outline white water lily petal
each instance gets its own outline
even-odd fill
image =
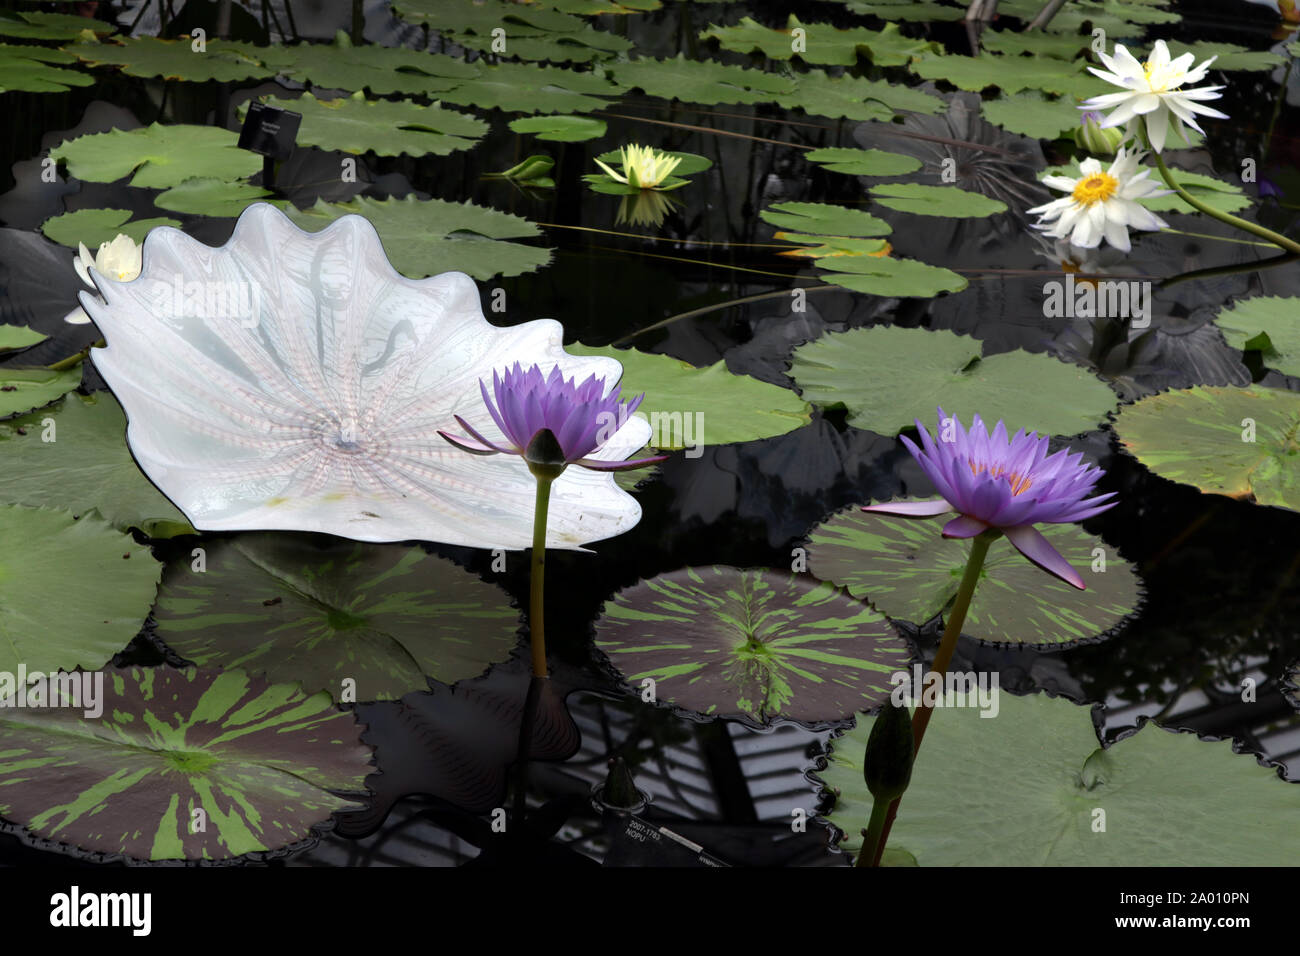
[[[583,379],[595,373],[612,389],[623,371],[614,358],[569,356],[562,348],[562,327],[548,319],[498,329],[484,319],[475,282],[455,272],[416,281],[394,272],[372,225],[360,216],[343,216],[318,233],[303,232],[272,205],[257,203],[244,210],[227,245],[212,249],[170,227],[156,228],[145,239],[142,272],[136,282],[122,283],[94,274],[105,301],[84,292],[80,301],[106,337],[107,348],[92,351],[94,362],[128,414],[128,442],[141,468],[199,530],[295,530],[323,532],[365,541],[425,540],[478,547],[517,549],[531,546],[535,482],[524,461],[515,455],[473,456],[452,447],[436,433],[463,415],[493,441],[502,438],[483,406],[478,382],[517,361]],[[573,548],[625,532],[640,520],[640,506],[607,474],[571,466],[552,486],[547,546]],[[650,424],[632,416],[594,457],[623,459],[650,440]]]

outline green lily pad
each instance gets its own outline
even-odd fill
[[[907,667],[912,653],[884,616],[831,586],[785,572],[712,566],[677,570],[624,589],[607,602],[595,625],[596,645],[635,688],[647,677],[654,681],[656,697],[688,711],[715,716],[739,716],[764,724],[779,717],[814,724],[842,719],[857,710],[875,708],[889,698],[891,675]]]
[[[0,324],[0,351],[12,351],[26,348],[48,339],[48,335],[36,331],[27,326],[19,326],[8,324]]]
[[[888,183],[873,185],[870,192],[874,201],[889,208],[913,214],[965,218],[982,218],[1006,211],[1006,205],[998,200],[953,186],[939,186],[910,183]]]
[[[159,667],[103,671],[103,714],[89,719],[79,709],[0,709],[0,813],[36,837],[57,841],[87,851],[119,855],[138,860],[222,860],[279,849],[306,839],[336,811],[358,806],[333,792],[365,793],[365,776],[373,770],[370,748],[360,742],[361,729],[352,713],[338,711],[327,694],[307,695],[294,684],[270,685],[240,672]]]
[[[461,83],[479,75],[482,68],[459,58],[401,47],[384,47],[371,44],[353,48],[345,33],[339,33],[332,44],[304,44],[259,48],[258,57],[277,73],[297,82],[309,84],[316,88],[344,90],[350,92],[367,90],[376,95],[400,93],[436,96],[455,88]]]
[[[535,0],[534,5],[540,8],[553,9],[565,13],[589,16],[604,14],[616,14],[621,15],[658,10],[663,6],[660,0]]]
[[[1130,49],[1136,44],[1132,38],[1141,38],[1146,34],[1148,24],[1177,22],[1182,18],[1176,13],[1156,8],[1162,4],[1154,4],[1144,0],[1070,0],[1051,20],[1045,30],[1050,33],[1091,36],[1089,30],[1101,28],[1108,40],[1127,39]],[[1044,6],[1039,0],[1000,0],[998,11],[999,16],[1011,16],[1028,23]]]
[[[571,115],[558,115],[556,116],[526,117],[511,121],[508,125],[513,132],[524,134],[535,134],[540,140],[565,142],[580,142],[605,136],[607,124],[602,120],[590,117]]]
[[[62,143],[49,151],[50,158],[66,162],[69,172],[79,179],[97,182],[114,182],[134,172],[130,186],[162,189],[177,185],[189,178],[245,179],[262,170],[261,156],[238,148],[238,134],[216,127],[185,125],[164,126],[156,123],[147,127],[128,131],[116,128],[106,132],[89,134]]]
[[[976,57],[928,53],[910,63],[910,69],[924,79],[946,81],[961,89],[977,92],[996,85],[1006,95],[1029,89],[1063,94],[1076,90],[1079,79],[1086,76],[1083,60],[1074,65],[1050,58],[987,55]]]
[[[135,464],[125,441],[126,419],[112,394],[101,391],[92,396],[69,395],[58,405],[0,424],[0,502],[61,508],[81,516],[93,509],[120,530],[139,528],[154,538],[195,533],[183,515],[152,485]]]
[[[976,411],[989,423],[1002,418],[1014,427],[1049,435],[1073,435],[1094,429],[1118,403],[1116,394],[1089,370],[1043,355],[1017,350],[981,358],[982,345],[978,340],[946,331],[876,327],[826,335],[795,350],[790,373],[805,399],[823,407],[846,406],[849,424],[884,435],[894,435],[917,420],[932,421],[938,406],[966,421]]]
[[[1265,365],[1287,375],[1300,376],[1300,329],[1295,320],[1300,313],[1300,297],[1258,296],[1239,301],[1219,313],[1216,322],[1229,345],[1244,351],[1261,351]]]
[[[166,190],[155,197],[154,202],[158,207],[189,215],[235,218],[251,203],[265,200],[274,194],[258,186],[240,182],[228,182],[217,179],[189,179],[176,186]],[[169,220],[157,224],[175,224]]]
[[[1206,175],[1178,169],[1170,168],[1170,172],[1176,182],[1195,198],[1217,210],[1232,213],[1251,205],[1251,200],[1238,185]],[[1143,206],[1154,211],[1190,214],[1199,213],[1175,194],[1171,194],[1138,200]],[[1069,165],[1050,167],[1040,175],[1040,179],[1048,175],[1062,175],[1077,180],[1081,175],[1077,163]],[[1152,169],[1148,180],[1159,184],[1163,190],[1167,188],[1152,161],[1144,164]]]
[[[865,16],[877,16],[891,21],[918,22],[959,20],[963,18],[966,11],[965,7],[952,6],[930,0],[877,0],[877,2],[864,2],[864,0],[844,0],[847,10]]]
[[[889,243],[883,239],[864,239],[779,232],[773,237],[799,244],[802,248],[777,253],[784,256],[794,256],[818,259],[827,259],[843,256],[887,256],[891,248]]]
[[[653,432],[651,446],[664,450],[750,441],[785,434],[810,422],[811,410],[792,390],[728,371],[723,361],[701,369],[669,356],[608,347],[596,348],[576,343],[565,348],[572,355],[597,355],[616,358],[624,367],[621,391],[629,397],[645,392],[645,398],[636,414],[649,419]]]
[[[126,75],[147,78],[160,77],[166,80],[197,82],[237,82],[271,77],[276,71],[260,62],[260,48],[251,44],[214,38],[205,40],[203,52],[195,51],[191,39],[168,40],[150,36],[122,37],[114,42],[95,44],[79,43],[68,47],[80,60],[92,66],[119,66]]]
[[[1051,99],[1036,91],[1031,90],[986,101],[981,106],[981,115],[989,122],[1015,133],[1035,138],[1052,139],[1078,128],[1080,119],[1072,97]]]
[[[874,149],[829,147],[812,150],[804,154],[805,158],[831,171],[854,175],[875,176],[895,176],[913,172],[922,167],[921,161],[915,157]]]
[[[363,196],[346,203],[328,204],[320,200],[308,210],[286,209],[292,220],[306,230],[317,231],[344,214],[360,214],[376,227],[394,269],[414,279],[449,271],[462,271],[479,280],[526,273],[549,263],[550,249],[499,240],[539,235],[537,226],[519,217],[468,202],[458,204],[440,200],[419,200],[409,195],[401,199],[372,200]]]
[[[1173,733],[1145,720],[1137,732],[1103,748],[1094,727],[1093,709],[1042,694],[1025,697],[1000,694],[998,717],[983,720],[977,707],[956,707],[935,713],[890,837],[890,846],[910,852],[920,866],[1181,866],[1290,866],[1300,851],[1300,807],[1295,786],[1280,779],[1275,768],[1262,766],[1252,755],[1234,753],[1231,739],[1205,741],[1190,733]],[[863,780],[862,761],[873,718],[860,718],[856,728],[833,740],[830,762],[815,775],[837,797],[828,821],[848,836],[839,845],[850,852],[858,851],[873,803]]]
[[[1027,54],[1071,61],[1089,49],[1091,36],[1060,35],[1039,31],[1026,31],[986,29],[980,33],[980,44],[983,49],[999,55],[1012,55]]]
[[[888,223],[862,210],[822,203],[796,202],[777,202],[760,211],[760,219],[781,229],[820,235],[828,235],[859,238],[888,235],[892,230]]]
[[[769,28],[748,17],[742,17],[737,25],[723,27],[715,25],[700,33],[700,39],[716,39],[723,49],[746,53],[757,50],[774,60],[789,60],[796,56],[806,63],[851,66],[856,64],[860,53],[876,66],[902,66],[914,58],[942,48],[937,43],[906,37],[892,22],[879,31],[862,28],[841,29],[825,23],[803,23],[792,12],[785,29]],[[804,31],[796,49],[795,29]]]
[[[860,293],[882,296],[917,297],[931,297],[944,292],[959,292],[968,286],[967,280],[959,274],[945,268],[909,259],[890,256],[876,257],[847,257],[835,255],[815,262],[818,267],[829,270],[820,276],[823,280]]]
[[[1062,647],[1101,640],[1113,633],[1142,603],[1142,587],[1134,568],[1099,538],[1074,525],[1038,525],[1040,531],[1084,579],[1088,590],[1082,592],[1031,563],[1003,537],[992,543],[962,632],[985,643]],[[809,536],[808,557],[810,572],[820,579],[840,585],[893,618],[922,625],[941,612],[945,613],[956,595],[971,548],[970,540],[944,538],[940,531],[947,518],[920,519],[865,512],[856,507],[837,514],[813,529]]]
[[[95,78],[90,74],[74,69],[64,69],[53,64],[77,64],[76,57],[62,51],[36,46],[0,44],[0,93],[15,91],[42,92],[67,92],[70,88],[89,86],[95,84]]]
[[[393,5],[394,12],[403,20],[427,25],[431,31],[460,34],[473,34],[490,37],[494,29],[504,29],[507,39],[516,36],[540,36],[552,33],[571,33],[587,29],[586,22],[576,17],[536,4],[519,4],[498,0],[397,0]]]
[[[5,367],[0,369],[0,417],[10,416],[49,404],[81,384],[81,368],[54,370],[42,368],[26,369]]]
[[[5,11],[0,17],[0,36],[37,40],[74,40],[84,31],[105,35],[113,32],[118,28],[111,23],[70,14],[17,11]]]
[[[774,101],[778,95],[792,93],[796,87],[794,78],[709,60],[692,60],[679,53],[675,59],[636,59],[609,65],[609,72],[621,83],[628,87],[638,87],[648,95],[690,103],[713,104],[749,104]]]
[[[76,250],[82,242],[93,252],[103,243],[112,241],[119,234],[126,234],[139,244],[152,229],[161,226],[180,227],[180,221],[168,218],[153,218],[129,221],[134,212],[128,209],[102,208],[85,208],[62,214],[46,220],[41,226],[42,232],[48,239]]]
[[[507,659],[515,646],[521,617],[500,587],[482,582],[450,561],[427,554],[422,548],[364,544],[340,539],[277,533],[245,534],[205,545],[205,569],[197,572],[188,553],[168,567],[155,612],[159,636],[178,654],[202,667],[239,668],[275,681],[299,681],[309,693],[324,689],[338,699],[345,679],[352,679],[353,701],[398,699],[405,694],[428,689],[426,675],[447,684],[480,675],[492,664]]]
[[[68,511],[0,505],[0,577],[6,598],[0,608],[0,673],[13,675],[22,665],[29,674],[81,668],[91,670],[104,666],[136,636],[148,615],[162,570],[149,551],[93,514],[75,520]],[[0,699],[13,692],[12,678],[0,679]],[[76,568],[76,583],[70,581],[69,570]]]
[[[496,66],[482,68],[481,75],[460,82],[442,95],[442,101],[462,105],[524,113],[584,113],[608,107],[610,97],[616,96],[622,89],[603,76],[525,63],[503,63]]]
[[[776,102],[785,109],[802,109],[810,115],[865,121],[891,121],[896,111],[908,111],[926,114],[939,114],[947,107],[943,100],[924,91],[886,82],[850,76],[829,77],[820,69],[797,75],[797,86],[793,93],[776,95]]]
[[[532,36],[507,35],[503,38],[505,50],[501,50],[502,39],[476,34],[451,33],[447,35],[458,45],[487,54],[494,53],[526,61],[548,61],[555,64],[572,63],[584,63],[609,57],[630,50],[633,45],[631,41],[615,34],[588,27],[579,31]]]
[[[262,97],[260,101],[271,107],[300,113],[302,117],[297,144],[358,154],[372,151],[379,156],[446,155],[456,150],[473,148],[490,127],[486,122],[472,115],[443,108],[437,104],[425,106],[410,100],[386,100],[368,101],[360,91],[347,98],[319,101],[308,91],[298,99]],[[240,111],[241,118],[246,112],[246,107]]]
[[[1196,487],[1204,491],[1300,512],[1300,393],[1268,388],[1197,387],[1155,394],[1121,408],[1115,427],[1121,445],[1153,472],[1172,481]]]
[[[1236,44],[1205,41],[1198,41],[1190,44],[1177,40],[1169,40],[1168,45],[1171,58],[1175,58],[1187,52],[1193,52],[1197,63],[1212,57],[1216,57],[1212,66],[1212,70],[1235,71],[1258,71],[1271,70],[1286,63],[1286,58],[1275,52],[1253,50]]]

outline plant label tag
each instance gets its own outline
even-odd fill
[[[293,152],[302,116],[294,112],[251,102],[238,141],[239,147],[279,161],[287,159]]]

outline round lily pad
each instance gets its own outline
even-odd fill
[[[47,339],[48,335],[36,331],[27,326],[20,326],[9,324],[0,324],[0,351],[13,351],[27,348]]]
[[[28,673],[103,667],[136,636],[148,615],[162,570],[149,551],[93,514],[76,519],[64,510],[0,505],[0,587],[5,598],[0,603],[0,673],[16,674],[21,664]],[[15,689],[0,679],[0,698]]]
[[[1296,789],[1250,755],[1234,753],[1231,740],[1204,740],[1191,733],[1174,733],[1146,720],[1135,733],[1101,748],[1090,708],[1044,694],[1022,697],[1000,693],[996,718],[982,720],[979,708],[963,707],[939,710],[931,722],[889,839],[889,847],[910,852],[920,866],[1226,866],[1291,866],[1300,852],[1300,803]],[[837,797],[828,821],[845,835],[840,847],[856,853],[873,804],[863,779],[862,762],[873,718],[860,718],[856,728],[833,740],[829,764],[814,774]]]
[[[1259,351],[1265,365],[1287,375],[1300,376],[1300,331],[1295,320],[1300,313],[1300,297],[1258,296],[1239,301],[1219,313],[1216,322],[1229,345],[1244,351]]]
[[[976,192],[961,189],[955,186],[940,186],[911,183],[886,183],[873,186],[870,191],[871,198],[876,202],[889,208],[913,214],[959,218],[981,218],[1007,211],[1004,203]]]
[[[915,157],[874,149],[828,147],[809,151],[804,154],[805,158],[822,166],[831,171],[857,175],[876,176],[895,176],[913,172],[921,168],[922,162]]]
[[[791,201],[773,204],[760,212],[760,216],[764,221],[783,229],[819,235],[828,235],[846,237],[876,237],[890,234],[891,228],[888,223],[862,210],[822,203],[796,202]]]
[[[78,250],[79,244],[85,244],[92,253],[103,243],[112,241],[119,234],[125,234],[139,244],[149,231],[159,226],[179,227],[181,223],[174,219],[157,217],[131,221],[132,210],[111,208],[84,208],[64,213],[46,220],[40,227],[45,236],[56,243]]]
[[[609,65],[608,69],[620,83],[641,89],[648,95],[690,103],[715,104],[747,104],[771,101],[778,94],[793,92],[795,86],[793,78],[716,61],[688,59],[682,53],[673,59],[634,59]]]
[[[1300,511],[1300,393],[1268,388],[1197,387],[1154,394],[1122,408],[1115,426],[1121,445],[1155,473],[1174,482],[1191,485],[1207,492]]]
[[[183,657],[203,667],[237,667],[276,681],[299,681],[307,691],[325,690],[340,699],[345,680],[351,679],[352,701],[391,699],[428,688],[426,675],[447,684],[482,674],[491,664],[507,659],[516,644],[520,618],[506,593],[445,559],[429,555],[423,549],[270,532],[204,543],[201,570],[190,553],[168,567],[155,611],[158,636]]]
[[[743,717],[762,724],[782,717],[811,724],[832,721],[879,706],[890,694],[889,676],[907,667],[912,653],[883,615],[830,585],[779,571],[710,566],[677,570],[624,589],[608,602],[596,624],[596,643],[633,687],[652,678],[657,697],[699,715]]]
[[[62,143],[48,152],[52,159],[66,162],[69,173],[79,179],[96,182],[114,182],[134,172],[129,185],[150,188],[168,188],[191,178],[245,179],[261,169],[260,156],[237,147],[237,134],[221,128],[195,125],[155,125],[128,131],[115,128],[105,132],[88,134]]]
[[[565,142],[580,142],[604,136],[606,129],[606,121],[590,117],[571,115],[524,117],[511,121],[508,125],[513,132],[524,134],[535,134],[540,140]]]
[[[824,407],[845,406],[852,426],[891,436],[918,420],[932,421],[938,405],[966,420],[976,411],[991,424],[1003,418],[1013,430],[1020,428],[1049,435],[1072,435],[1094,429],[1118,403],[1114,391],[1089,370],[1043,355],[1018,350],[981,358],[982,346],[978,340],[946,331],[876,327],[826,335],[795,350],[790,372],[805,399]],[[874,261],[860,258],[834,259],[836,270]]]
[[[1036,566],[1002,537],[992,543],[962,632],[987,643],[1060,647],[1105,639],[1137,610],[1142,600],[1142,586],[1133,567],[1100,539],[1075,525],[1038,525],[1042,534],[1083,577],[1088,590],[1078,590]],[[857,507],[838,514],[814,528],[809,536],[808,557],[810,572],[821,579],[841,585],[895,619],[922,624],[946,609],[955,596],[971,549],[970,540],[944,538],[940,532],[945,518],[927,520],[864,512]]]
[[[101,712],[88,716],[85,708],[5,708],[0,713],[0,815],[24,827],[31,837],[53,840],[80,850],[143,860],[217,861],[276,850],[306,839],[335,812],[357,805],[331,791],[365,793],[364,778],[371,768],[371,750],[359,741],[360,728],[352,713],[337,710],[327,694],[308,695],[295,685],[266,683],[241,672],[161,667],[100,671],[89,676],[102,682]]]
[[[0,367],[0,418],[47,405],[80,385],[82,371],[78,368],[55,370],[43,368],[25,369]]]

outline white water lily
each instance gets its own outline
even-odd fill
[[[595,160],[604,172],[617,182],[644,189],[660,188],[672,172],[681,162],[681,158],[658,152],[654,148],[631,145],[619,150],[624,172],[620,173],[598,159]]]
[[[125,234],[118,234],[113,240],[101,243],[96,254],[92,256],[85,243],[79,243],[78,255],[74,260],[74,268],[84,283],[91,288],[96,288],[89,273],[91,267],[102,275],[120,281],[131,281],[140,275],[142,260],[142,249],[133,239]],[[78,307],[64,317],[69,324],[89,324],[91,320],[82,308]]]
[[[1223,85],[1184,89],[1204,79],[1216,55],[1193,67],[1194,53],[1188,52],[1172,60],[1165,40],[1156,40],[1148,61],[1140,62],[1121,44],[1116,45],[1114,55],[1098,54],[1106,70],[1089,67],[1090,72],[1112,84],[1123,87],[1125,91],[1095,96],[1083,102],[1081,109],[1113,110],[1101,125],[1106,129],[1128,123],[1130,136],[1135,134],[1138,122],[1144,121],[1152,149],[1159,153],[1164,149],[1171,119],[1180,134],[1186,139],[1185,125],[1203,133],[1195,118],[1195,114],[1227,119],[1226,114],[1203,105],[1201,101],[1220,98]]]
[[[303,232],[271,204],[248,205],[226,246],[212,248],[171,227],[155,228],[145,240],[144,270],[133,283],[96,275],[103,298],[84,292],[80,300],[108,341],[91,358],[128,415],[127,440],[141,469],[199,530],[303,530],[369,541],[423,540],[486,548],[520,549],[531,546],[536,483],[525,462],[512,456],[469,456],[442,440],[437,430],[456,426],[455,415],[473,418],[487,440],[504,439],[495,424],[483,421],[480,381],[518,362],[583,380],[594,374],[616,388],[623,370],[614,358],[572,356],[563,351],[561,324],[547,319],[496,328],[483,317],[478,286],[464,273],[451,272],[418,281],[401,276],[389,264],[375,228],[362,216],[345,215],[317,233]],[[571,549],[627,531],[639,521],[641,508],[607,473],[572,467],[552,487],[546,546]],[[652,437],[648,421],[633,415],[591,457],[623,461]]]
[[[1080,163],[1081,176],[1077,179],[1056,175],[1044,177],[1044,185],[1070,194],[1027,211],[1040,217],[1037,227],[1052,238],[1068,239],[1073,245],[1084,249],[1097,248],[1103,239],[1113,246],[1126,252],[1131,250],[1128,228],[1150,231],[1166,228],[1167,223],[1138,203],[1139,199],[1169,194],[1149,179],[1150,168],[1139,169],[1139,163],[1145,153],[1130,153],[1122,146],[1109,169],[1104,171],[1099,160],[1090,157]]]

